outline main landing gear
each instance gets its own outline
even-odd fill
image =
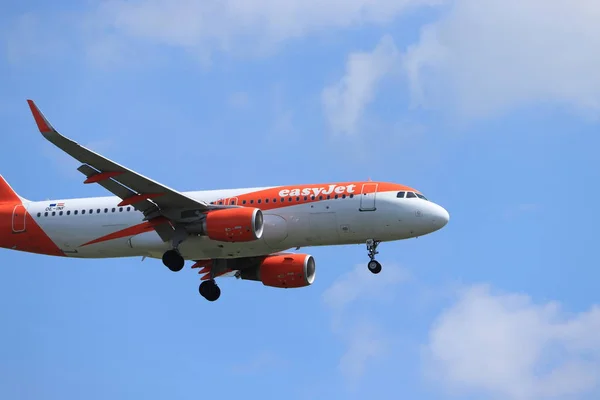
[[[370,260],[368,264],[368,270],[374,274],[378,274],[382,270],[382,266],[379,262],[375,260],[375,255],[378,254],[377,249],[378,244],[381,242],[373,239],[368,239],[366,242],[368,253]]]
[[[185,262],[184,258],[181,255],[178,250],[172,249],[165,252],[162,257],[163,264],[168,267],[172,272],[177,272],[184,268]]]
[[[215,281],[213,279],[207,280],[202,282],[199,287],[199,293],[207,300],[212,302],[217,300],[220,296],[221,292]]]

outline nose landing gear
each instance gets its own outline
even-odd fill
[[[368,270],[374,274],[378,274],[382,270],[382,266],[379,262],[375,260],[375,255],[378,254],[377,247],[381,241],[379,241],[372,239],[368,239],[366,242],[368,253],[370,260],[368,264]]]

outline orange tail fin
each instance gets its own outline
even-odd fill
[[[21,203],[23,199],[17,194],[0,174],[0,203],[10,203],[15,205]]]
[[[0,248],[4,248],[34,253],[59,256],[65,256],[65,254],[40,227],[34,218],[28,213],[27,208],[30,202],[18,195],[0,174]]]

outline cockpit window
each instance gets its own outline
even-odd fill
[[[416,198],[416,194],[412,192],[407,192],[406,197],[407,198]]]
[[[427,198],[421,194],[418,193],[416,194],[417,196],[418,197],[422,199],[427,200]]]
[[[407,192],[402,191],[400,192],[398,192],[397,197],[398,198],[403,198],[405,197],[405,193]]]

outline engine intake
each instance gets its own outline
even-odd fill
[[[316,264],[314,259],[311,255],[303,254],[283,254],[268,256],[257,266],[240,271],[240,279],[260,281],[266,286],[282,288],[295,288],[309,286],[314,282],[316,269]]]
[[[215,210],[208,212],[203,223],[203,231],[210,239],[219,241],[230,242],[245,242],[257,240],[261,238],[264,230],[264,218],[261,210],[257,208],[240,207],[236,208]]]

